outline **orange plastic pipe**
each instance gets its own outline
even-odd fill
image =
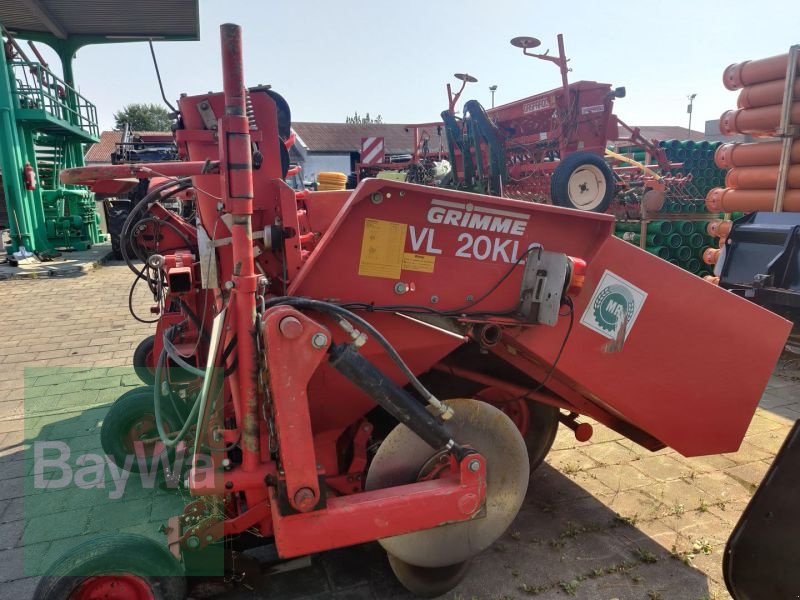
[[[736,212],[773,211],[775,195],[775,189],[751,190],[739,190],[727,188],[714,188],[706,195],[706,207],[711,212]],[[800,212],[800,189],[790,189],[785,192],[783,207],[785,212]]]
[[[737,133],[761,134],[774,132],[779,126],[782,108],[780,104],[747,109],[727,110],[720,118],[720,130],[723,135],[733,135]],[[791,122],[795,123],[800,122],[800,101],[792,104],[791,115]]]
[[[722,169],[728,169],[733,167],[778,165],[780,163],[782,142],[778,141],[766,141],[750,143],[726,143],[719,146],[715,153],[715,164]],[[789,163],[800,163],[800,140],[796,140],[793,144]]]
[[[785,79],[781,79],[745,87],[741,91],[737,100],[737,106],[740,108],[750,108],[759,107],[782,103],[785,85]],[[795,81],[794,88],[793,101],[800,100],[800,77]]]
[[[732,225],[732,221],[728,220],[721,220],[717,219],[709,222],[706,228],[708,235],[712,237],[726,237],[730,232]]]
[[[736,90],[746,86],[779,79],[785,79],[788,63],[788,53],[762,59],[746,61],[730,65],[723,71],[723,83],[728,90]]]
[[[726,187],[744,190],[774,189],[777,185],[778,181],[778,165],[769,166],[737,167],[729,170],[726,175],[725,182]],[[787,173],[787,187],[796,189],[800,188],[800,165],[791,165]]]
[[[719,256],[720,252],[720,249],[711,248],[707,248],[703,254],[703,260],[706,264],[711,265],[715,265],[718,261]]]

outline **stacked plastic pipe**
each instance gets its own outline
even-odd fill
[[[648,222],[645,244],[645,250],[688,271],[701,276],[709,275],[713,267],[703,261],[705,248],[714,242],[715,235],[710,234],[708,221],[675,221],[660,220]],[[641,225],[637,222],[627,222],[621,221],[616,223],[615,232],[616,237],[641,247]]]
[[[703,198],[714,187],[724,185],[725,171],[714,163],[714,154],[721,142],[666,140],[658,143],[664,150],[669,161],[673,163],[679,163],[683,166],[672,170],[672,175],[691,175],[691,183],[699,198]],[[702,205],[690,202],[671,201],[665,203],[663,211],[668,212],[695,212],[703,209]]]
[[[781,141],[759,141],[750,143],[726,143],[717,148],[714,161],[719,168],[728,169],[724,186],[711,189],[706,196],[706,208],[713,212],[750,211],[773,211],[781,152]],[[720,119],[720,130],[724,135],[747,134],[756,137],[771,137],[779,127],[789,53],[769,58],[738,63],[728,67],[723,74],[723,83],[730,90],[740,90],[737,109],[726,111]],[[800,211],[800,140],[795,140],[792,147],[783,210],[793,212]],[[798,77],[793,88],[792,122],[800,124],[800,77]]]

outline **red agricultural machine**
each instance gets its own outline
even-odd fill
[[[563,36],[558,34],[558,56],[530,52],[541,44],[533,37],[518,37],[511,40],[512,45],[523,50],[524,55],[553,63],[559,68],[562,82],[561,87],[487,110],[476,100],[467,101],[463,107],[463,117],[456,116],[455,106],[466,85],[478,80],[467,74],[455,74],[463,83],[455,95],[448,83],[448,109],[441,113],[447,146],[444,152],[434,153],[428,146],[434,124],[414,126],[418,142],[409,180],[424,183],[434,160],[448,157],[453,173],[446,183],[446,187],[536,202],[547,202],[566,207],[605,213],[616,195],[634,193],[639,200],[647,190],[677,194],[687,183],[684,178],[670,175],[671,166],[663,149],[651,140],[644,139],[638,128],[631,128],[613,113],[614,99],[625,97],[625,88],[592,81],[568,82],[568,60],[565,54]],[[606,161],[606,149],[609,142],[620,140],[619,130],[627,132],[626,140],[646,151],[651,169],[646,169],[632,161],[612,169]]]
[[[135,358],[147,385],[115,402],[103,424],[103,448],[123,465],[126,452],[160,453],[144,436],[155,437],[171,452],[186,445],[193,459],[185,480],[195,500],[164,526],[169,551],[146,539],[126,536],[76,549],[57,564],[37,589],[36,599],[178,599],[185,595],[184,565],[201,552],[257,542],[274,544],[281,559],[377,540],[386,549],[394,574],[415,595],[430,597],[447,592],[468,573],[470,559],[493,543],[513,521],[527,492],[529,472],[545,458],[560,422],[586,441],[592,429],[578,417],[586,414],[649,449],[670,446],[688,456],[737,450],[791,326],[788,322],[613,237],[613,217],[503,198],[370,178],[350,192],[295,192],[285,183],[291,134],[289,105],[269,87],[244,88],[240,27],[221,26],[224,92],[181,97],[175,140],[183,162],[86,167],[62,172],[64,183],[93,185],[110,180],[163,177],[131,214],[123,229],[141,263],[127,257],[136,278],[152,290],[158,319],[155,336]],[[196,223],[164,207],[165,200],[191,190],[197,207]],[[728,374],[709,387],[708,376],[716,371]]]

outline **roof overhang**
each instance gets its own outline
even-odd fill
[[[199,0],[0,0],[0,23],[8,30],[20,37],[37,40],[51,44],[67,43],[74,49],[90,44],[138,41],[147,39],[171,41],[199,39]]]

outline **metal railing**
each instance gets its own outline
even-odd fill
[[[14,93],[19,109],[32,110],[39,110],[79,128],[95,137],[99,136],[96,107],[73,88],[68,85],[40,63],[16,60],[10,63],[14,77]]]

